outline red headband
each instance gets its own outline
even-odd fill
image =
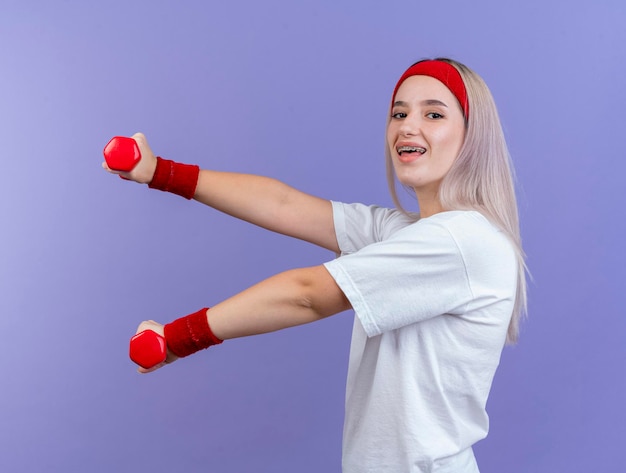
[[[416,75],[424,75],[432,77],[443,83],[453,94],[459,102],[467,120],[469,113],[469,105],[465,86],[460,74],[456,68],[450,64],[446,62],[438,60],[425,60],[417,63],[408,68],[401,77],[395,87],[392,97],[392,104],[394,103],[395,97],[400,86],[408,77]]]

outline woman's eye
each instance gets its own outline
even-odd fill
[[[406,118],[407,114],[404,112],[396,112],[391,114],[392,118],[398,119],[405,118]]]
[[[439,119],[443,118],[443,115],[439,113],[435,112],[431,112],[426,115],[428,118],[435,119]]]

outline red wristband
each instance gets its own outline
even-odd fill
[[[196,352],[214,345],[220,344],[224,341],[214,335],[208,323],[207,314],[208,308],[204,308],[199,311],[178,319],[164,326],[164,333],[167,345],[170,351],[179,357],[186,357]]]
[[[193,199],[197,185],[200,168],[198,166],[183,164],[157,157],[157,166],[152,180],[149,184],[150,188],[172,193],[179,195],[187,199]]]

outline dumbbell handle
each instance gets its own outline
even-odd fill
[[[132,361],[145,369],[149,369],[165,361],[167,353],[167,345],[164,337],[157,333],[151,330],[144,330],[131,338],[130,343],[129,354]]]
[[[133,138],[118,136],[112,138],[103,150],[104,157],[107,164],[110,169],[117,171],[129,172],[138,164],[141,159],[141,153],[136,141]]]

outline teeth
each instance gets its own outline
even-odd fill
[[[397,148],[398,153],[401,154],[404,152],[419,152],[420,154],[424,154],[426,150],[424,149],[426,148],[419,147],[404,146]]]

